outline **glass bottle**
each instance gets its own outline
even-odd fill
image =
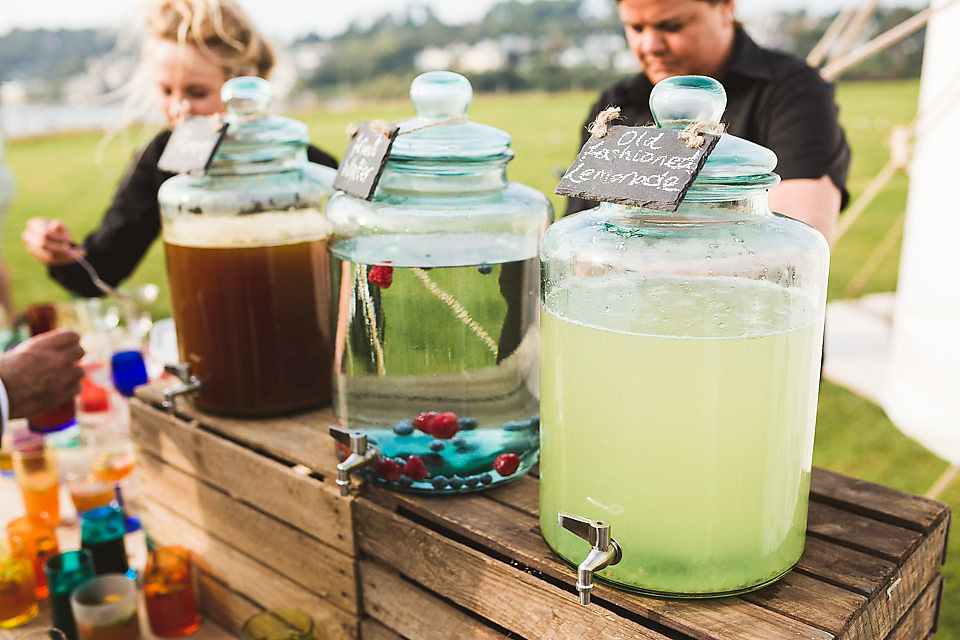
[[[782,576],[799,560],[804,543],[828,271],[828,243],[813,227],[769,211],[766,192],[777,183],[775,154],[759,145],[724,134],[676,213],[608,203],[559,221],[549,229],[542,243],[541,529],[548,544],[570,563],[580,564],[592,547],[560,522],[571,515],[607,529],[622,550],[622,560],[596,572],[597,577],[629,589],[669,596],[716,596],[753,590]],[[701,119],[716,127],[726,103],[722,86],[712,79],[687,75],[658,82],[649,101],[661,128],[678,129]]]
[[[307,129],[303,123],[265,113],[271,97],[269,84],[260,78],[240,77],[227,81],[222,89],[229,127],[204,176],[181,174],[166,180],[159,192],[171,302],[181,358],[204,384],[195,397],[197,406],[214,414],[256,416],[286,413],[327,402],[330,397],[331,335],[328,311],[329,293],[326,252],[329,226],[323,212],[332,187],[335,170],[306,161]]]
[[[466,78],[451,72],[428,72],[414,79],[410,92],[418,116],[402,123],[374,196],[369,202],[338,191],[331,200],[327,212],[334,229],[331,249],[336,327],[333,410],[340,425],[365,432],[382,452],[372,479],[389,487],[427,493],[449,493],[482,489],[518,477],[537,462],[539,420],[537,395],[539,270],[537,253],[539,240],[552,218],[552,208],[543,193],[506,179],[506,165],[513,156],[508,133],[465,119],[473,90]]]

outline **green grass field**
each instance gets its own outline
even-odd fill
[[[3,224],[2,249],[11,269],[17,305],[46,300],[66,300],[70,297],[47,278],[43,268],[26,253],[18,236],[30,216],[61,217],[80,238],[97,224],[133,148],[115,139],[98,158],[99,133],[78,133],[8,141],[8,158],[19,180],[17,196]],[[814,458],[815,465],[922,495],[948,465],[900,433],[879,407],[829,382],[822,383]],[[509,169],[510,178],[552,194],[559,173],[576,154],[579,127],[594,96],[585,93],[477,96],[469,111],[470,119],[510,131],[516,156]],[[849,187],[855,199],[889,158],[884,142],[895,124],[909,124],[916,111],[918,82],[842,83],[838,91],[842,119],[854,152]],[[829,299],[846,298],[849,284],[906,207],[907,176],[898,174],[835,247],[832,259]],[[306,122],[317,145],[340,157],[346,145],[345,129],[349,123],[373,119],[400,120],[413,116],[412,106],[403,100],[389,103],[357,105],[341,110],[317,110],[287,114]],[[946,583],[937,640],[960,640],[960,536],[953,535],[944,572]],[[169,315],[162,250],[157,242],[131,281],[136,283],[158,282],[162,289],[157,315]],[[899,242],[854,294],[895,290],[899,258]],[[956,481],[940,498],[960,509],[960,481]],[[550,195],[556,209],[561,210],[561,198]],[[132,140],[148,140],[146,133]]]

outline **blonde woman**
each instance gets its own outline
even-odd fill
[[[157,163],[174,126],[187,115],[209,115],[225,111],[220,95],[221,85],[231,77],[251,75],[267,78],[274,64],[274,52],[239,6],[231,0],[160,0],[151,5],[146,21],[147,39],[144,45],[142,76],[151,79],[170,128],[164,130],[134,156],[99,227],[87,236],[82,245],[76,245],[72,233],[60,220],[39,217],[28,220],[22,238],[29,252],[48,267],[49,274],[64,287],[81,296],[92,297],[102,295],[76,260],[83,255],[103,280],[115,286],[131,274],[159,234],[161,224],[157,196],[160,185],[172,175],[159,169]],[[337,163],[331,156],[311,146],[307,149],[309,161],[335,167]]]

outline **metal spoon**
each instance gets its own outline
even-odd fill
[[[100,278],[96,271],[83,256],[76,258],[76,262],[86,271],[92,282],[99,290],[105,294],[116,297],[122,300],[128,300],[132,302],[132,298],[129,295],[122,293]]]

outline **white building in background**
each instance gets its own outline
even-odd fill
[[[27,88],[24,82],[17,80],[9,80],[0,83],[0,105],[5,104],[20,104],[25,102],[28,96]]]
[[[509,52],[503,49],[496,40],[485,39],[467,48],[458,58],[456,66],[459,70],[470,73],[480,73],[501,70],[508,66],[509,58]]]

